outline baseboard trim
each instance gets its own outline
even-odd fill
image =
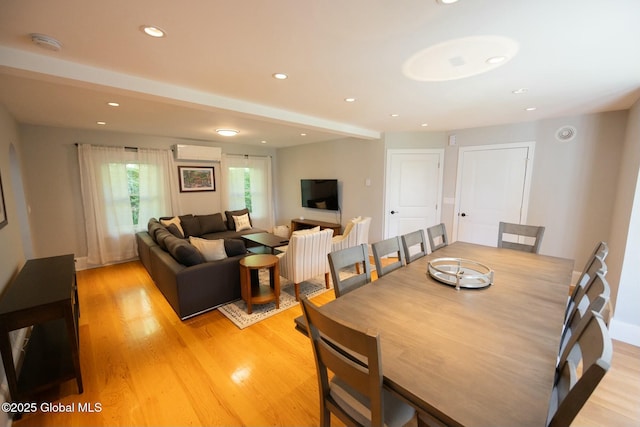
[[[616,320],[614,316],[610,323],[610,334],[612,338],[632,345],[640,347],[640,326],[631,324],[617,320]]]

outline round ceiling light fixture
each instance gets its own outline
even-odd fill
[[[150,36],[156,38],[161,38],[166,36],[166,32],[163,29],[159,28],[161,27],[144,25],[140,27],[141,31]]]
[[[443,5],[447,5],[452,4],[457,2],[459,0],[436,0],[436,2]]]
[[[280,80],[284,80],[288,78],[288,75],[284,73],[274,73],[272,76],[276,79]]]
[[[402,69],[404,75],[411,79],[419,81],[450,81],[469,77],[484,73],[506,64],[517,54],[519,47],[517,42],[507,37],[487,35],[466,37],[449,40],[426,48],[416,53],[404,62]]]
[[[239,132],[239,131],[232,129],[216,129],[216,133],[217,133],[222,136],[234,136],[238,134]]]
[[[63,45],[57,40],[52,37],[43,34],[35,33],[30,34],[32,42],[38,46],[48,50],[55,51],[60,51]]]

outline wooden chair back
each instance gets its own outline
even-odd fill
[[[381,355],[378,332],[370,330],[363,331],[337,321],[325,315],[311,302],[305,297],[301,297],[301,304],[311,339],[318,377],[321,409],[321,426],[329,425],[329,411],[334,414],[347,425],[360,425],[360,422],[353,417],[348,408],[343,407],[332,391],[331,386],[338,380],[368,399],[372,426],[382,426],[384,422]],[[328,371],[334,372],[334,377],[330,382]]]
[[[372,250],[378,277],[381,277],[401,267],[405,264],[404,251],[401,246],[400,237],[396,236],[396,237],[389,238],[372,244]],[[382,257],[389,256],[393,258],[397,258],[397,260],[393,262],[383,262]]]
[[[425,236],[424,230],[420,229],[413,232],[401,236],[401,240],[405,256],[406,263],[408,264],[420,258],[425,256],[427,253],[427,244]],[[417,246],[417,251],[412,252]]]
[[[499,225],[498,242],[497,246],[501,248],[506,248],[523,251],[525,252],[538,253],[541,245],[545,229],[545,226],[537,226],[500,222]],[[504,234],[514,235],[518,237],[518,240],[522,237],[532,239],[534,243],[522,243],[521,241],[504,240]]]
[[[365,243],[352,247],[329,253],[328,256],[329,264],[334,287],[335,297],[337,298],[355,289],[371,282],[371,269],[368,252],[368,247]],[[340,272],[345,269],[351,267],[356,264],[361,265],[359,274],[343,278],[340,277]]]
[[[605,323],[600,315],[592,312],[588,317],[587,323],[573,342],[576,349],[570,353],[576,357],[567,357],[557,368],[556,377],[549,409],[547,427],[569,426],[611,366],[613,350],[612,343]]]
[[[432,252],[448,245],[448,239],[446,231],[445,223],[441,223],[427,228],[427,233],[430,247]]]
[[[581,301],[583,296],[587,291],[589,287],[593,282],[596,276],[599,274],[603,277],[607,275],[608,268],[603,259],[599,255],[593,256],[578,280],[574,289],[570,297],[569,298],[565,313],[565,324],[567,324],[570,316],[572,315],[576,308],[577,304]]]

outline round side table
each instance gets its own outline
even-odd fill
[[[279,308],[280,285],[279,264],[279,259],[277,256],[268,254],[258,254],[256,255],[250,255],[240,260],[241,295],[247,306],[247,313],[252,314],[252,304],[262,304],[275,301],[276,308]],[[269,271],[270,281],[269,286],[259,284],[259,278],[252,284],[251,275],[251,271],[262,269],[266,267]]]

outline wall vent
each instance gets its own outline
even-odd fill
[[[557,130],[555,136],[557,140],[563,142],[570,141],[574,139],[577,133],[577,129],[575,127],[571,126],[563,126]]]
[[[219,162],[221,159],[221,147],[214,147],[190,145],[177,144],[173,146],[174,155],[176,160],[197,161]]]

